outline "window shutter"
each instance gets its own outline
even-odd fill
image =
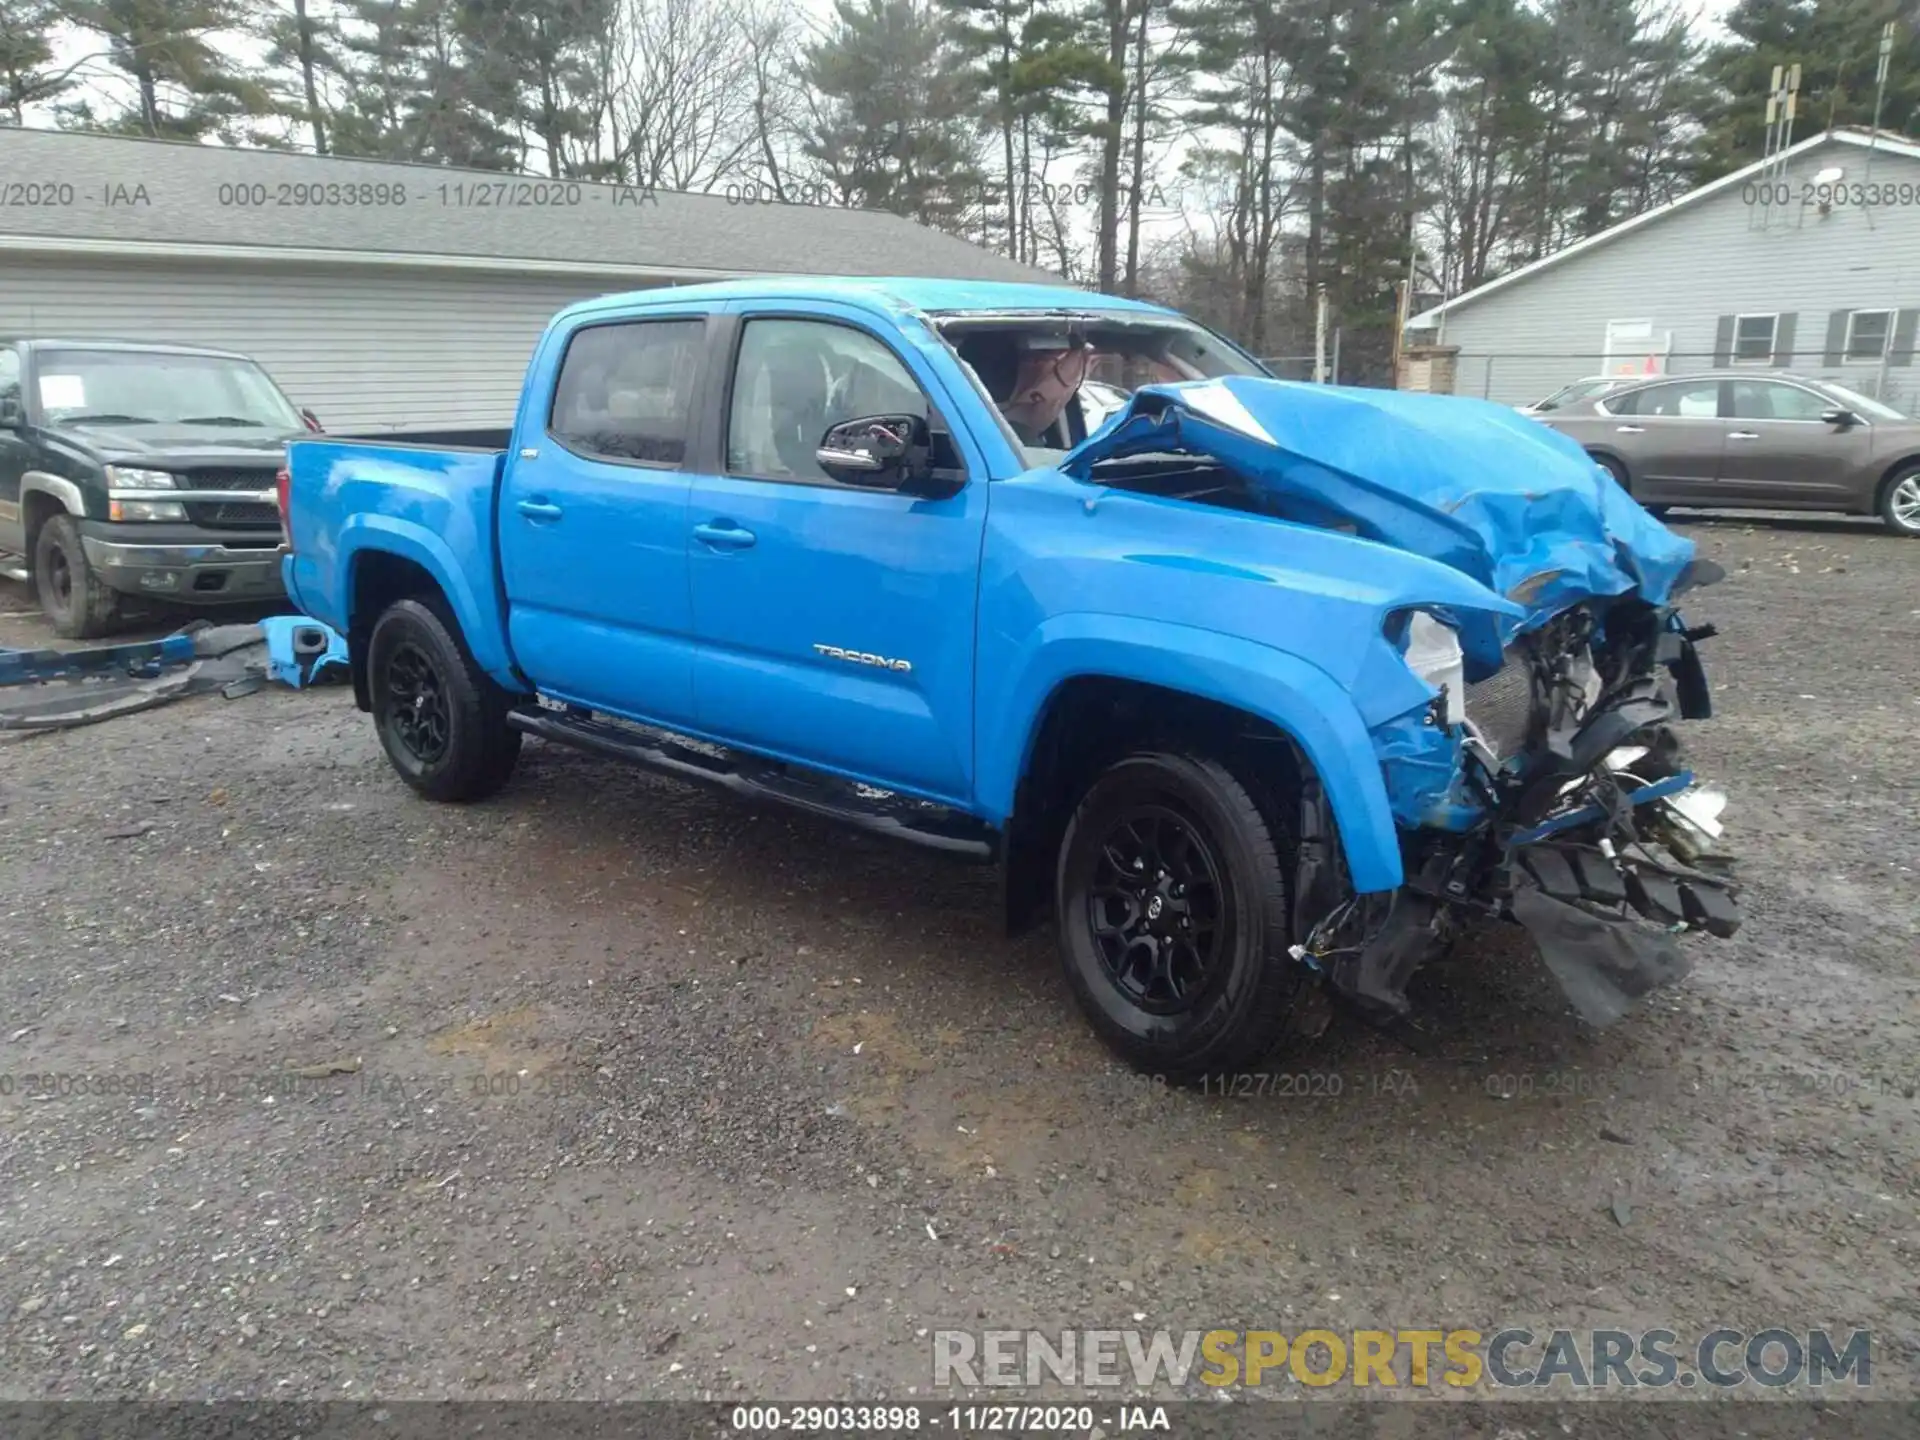
[[[1797,318],[1797,311],[1779,314],[1776,319],[1772,364],[1779,367],[1790,367],[1792,362]]]
[[[1731,364],[1735,323],[1735,317],[1731,315],[1723,315],[1718,318],[1714,348],[1714,368],[1724,368]]]
[[[1829,368],[1843,363],[1847,328],[1851,312],[1847,310],[1835,310],[1830,312],[1822,363]]]
[[[1920,320],[1920,310],[1904,309],[1898,313],[1889,363],[1894,365],[1909,366],[1915,363],[1916,322]]]

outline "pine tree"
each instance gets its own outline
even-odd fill
[[[496,170],[518,170],[523,147],[485,107],[500,92],[476,66],[460,32],[454,0],[347,0],[341,28],[347,68],[347,99],[334,116],[333,147],[336,153]]]
[[[244,26],[239,0],[63,0],[61,18],[105,41],[107,63],[132,85],[132,100],[116,110],[99,111],[89,99],[62,108],[63,119],[89,127],[156,137],[198,140],[216,134],[233,139],[245,118],[271,112],[272,98],[258,80],[236,65],[224,37]]]
[[[801,71],[816,106],[804,127],[803,151],[820,169],[846,203],[887,210],[957,232],[982,188],[972,146],[972,96],[940,13],[913,0],[836,0],[835,22],[826,37],[806,50]]]
[[[594,44],[613,24],[614,0],[549,0],[532,7],[519,0],[461,0],[457,20],[471,69],[473,101],[504,128],[522,128],[537,140],[547,174],[556,177],[578,174],[597,114],[591,102]]]
[[[275,86],[277,108],[306,129],[315,153],[326,154],[329,150],[330,114],[324,91],[330,81],[337,81],[344,71],[337,21],[314,0],[256,0],[258,7],[252,18],[252,28],[267,44],[266,60],[270,75],[287,77],[285,83]]]
[[[1223,327],[1259,354],[1267,348],[1276,251],[1296,187],[1296,92],[1309,24],[1299,10],[1281,10],[1260,0],[1212,0],[1189,8],[1176,8],[1172,16],[1194,46],[1195,102],[1189,119],[1207,134],[1183,161],[1184,173],[1213,203],[1215,242],[1198,247],[1193,261],[1212,270],[1231,291]]]
[[[1043,0],[942,0],[953,21],[949,31],[953,49],[966,60],[968,84],[979,96],[976,112],[982,127],[995,135],[1000,161],[999,186],[1004,198],[1003,222],[1007,253],[1030,262],[1037,258],[1039,232],[1048,217],[1035,211],[1045,196],[1035,194],[1051,178],[1036,160],[1060,154],[1089,128],[1077,105],[1085,91],[1108,80],[1101,54],[1088,40],[1082,16]]]
[[[1899,0],[1740,0],[1723,22],[1731,38],[1710,50],[1703,70],[1722,92],[1708,120],[1700,178],[1711,178],[1763,157],[1766,103],[1775,67],[1802,66],[1795,137],[1801,138],[1832,125],[1869,126],[1873,122],[1879,44],[1885,24],[1895,22],[1895,45],[1881,117],[1882,128],[1902,135],[1920,132],[1920,29],[1911,4]]]
[[[0,0],[0,124],[23,125],[27,106],[53,103],[74,84],[67,67],[54,64],[53,34],[59,18],[55,0]]]
[[[1545,20],[1516,0],[1465,0],[1454,12],[1450,54],[1439,81],[1441,105],[1429,146],[1433,203],[1429,218],[1438,238],[1429,272],[1437,287],[1450,296],[1479,285],[1510,263],[1533,157],[1540,153],[1545,118],[1535,99],[1553,46]]]

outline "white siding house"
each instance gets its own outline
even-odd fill
[[[1913,412],[1920,407],[1920,367],[1915,364],[1916,322],[1920,320],[1920,142],[1839,129],[1798,142],[1775,168],[1748,167],[1426,311],[1408,322],[1416,338],[1458,348],[1456,392],[1513,404],[1535,400],[1574,379],[1597,374],[1671,372],[1747,364],[1836,380]]]
[[[399,425],[503,425],[510,422],[533,344],[554,311],[575,300],[616,291],[759,274],[813,273],[930,276],[1062,283],[1057,278],[892,214],[822,206],[740,203],[740,198],[549,183],[488,173],[0,126],[0,336],[147,340],[235,348],[262,362],[296,403],[313,409],[330,430]]]

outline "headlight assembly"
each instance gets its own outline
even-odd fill
[[[1465,719],[1465,684],[1464,655],[1456,630],[1424,611],[1413,611],[1407,618],[1401,642],[1402,654],[1409,668],[1423,680],[1443,693],[1446,719],[1449,725],[1460,725]]]
[[[121,491],[145,491],[161,492],[178,488],[178,478],[170,472],[154,469],[108,466],[106,472],[109,494],[108,519],[115,522],[153,521],[184,521],[187,517],[183,504],[174,501],[119,498]]]
[[[182,521],[187,518],[183,505],[177,502],[165,501],[133,501],[109,500],[109,517],[110,521]]]
[[[177,477],[169,472],[151,469],[108,466],[107,471],[108,488],[116,490],[123,489],[160,490],[177,488]]]

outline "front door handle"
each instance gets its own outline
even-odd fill
[[[729,520],[720,519],[697,525],[693,531],[694,537],[708,546],[721,549],[742,549],[754,546],[757,537],[750,531]]]
[[[1761,438],[1757,432],[1736,431],[1728,433],[1727,438],[1731,440],[1756,440]]]
[[[526,499],[518,502],[516,507],[521,514],[536,521],[556,521],[562,517],[562,508],[547,501],[536,499]]]
[[[1622,425],[1616,427],[1616,433],[1625,434],[1637,434],[1644,433],[1644,427],[1633,425]]]

